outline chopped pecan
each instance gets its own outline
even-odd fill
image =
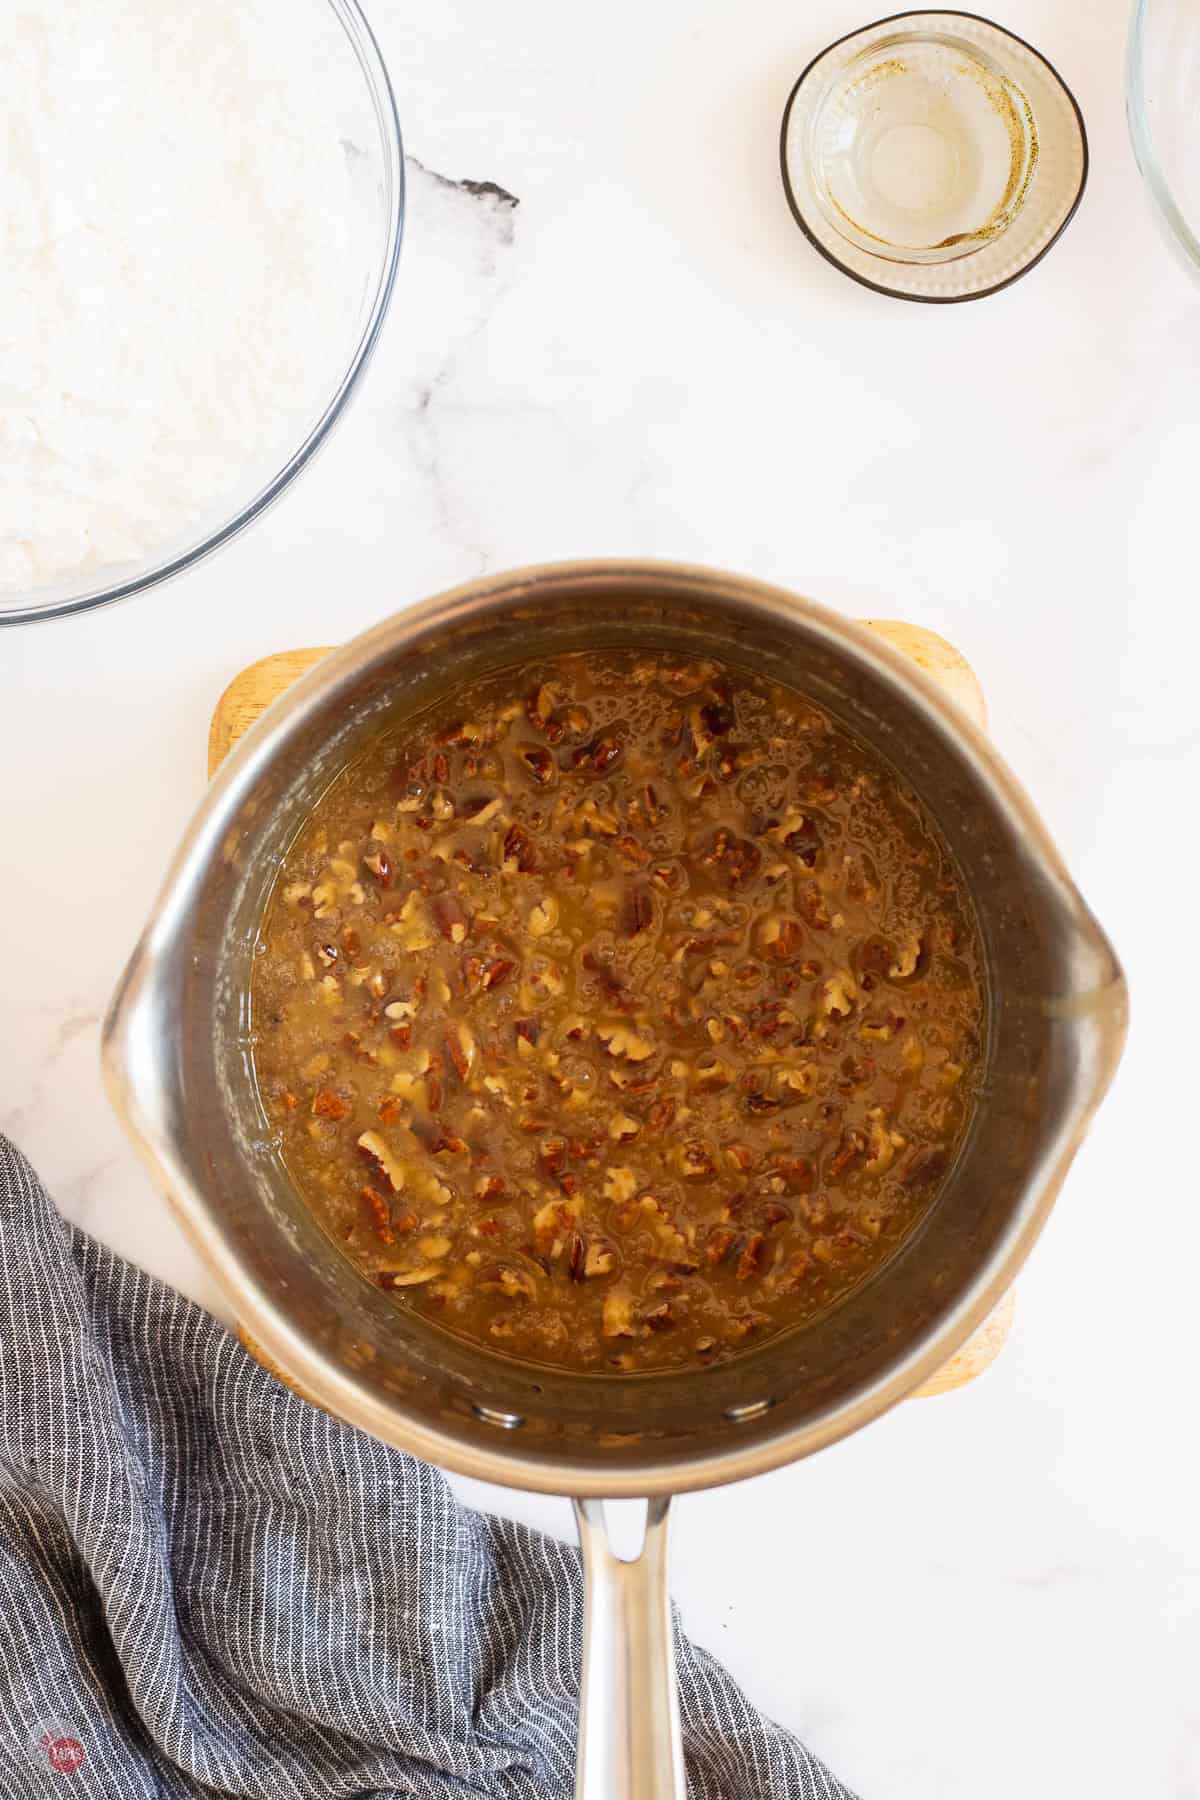
[[[770,1155],[769,1166],[782,1180],[788,1192],[805,1193],[811,1191],[815,1178],[815,1167],[809,1158],[789,1152],[780,1152]]]
[[[572,1199],[549,1202],[538,1209],[533,1218],[534,1235],[538,1251],[547,1256],[556,1257],[561,1254],[569,1236],[576,1226],[576,1221],[582,1202]]]
[[[548,935],[556,928],[559,918],[559,903],[553,894],[546,894],[533,908],[529,916],[528,928],[531,935],[537,937]]]
[[[822,984],[818,996],[818,1003],[822,1011],[831,1018],[847,1018],[852,1013],[859,991],[856,983],[848,970],[842,969],[837,971]]]
[[[654,905],[650,892],[644,885],[634,883],[626,891],[621,910],[621,928],[624,936],[632,938],[649,929],[654,920]]]
[[[485,1292],[492,1292],[510,1299],[532,1300],[536,1293],[536,1278],[531,1271],[520,1269],[511,1264],[495,1263],[482,1270],[477,1279],[477,1286]]]
[[[769,999],[757,1003],[748,1009],[745,1018],[746,1027],[752,1035],[768,1042],[798,1024],[798,1016],[793,1008],[783,1001],[776,999]]]
[[[780,1097],[752,1087],[745,1095],[744,1103],[747,1111],[753,1115],[762,1116],[778,1111],[782,1103]]]
[[[762,854],[757,845],[748,839],[739,838],[726,827],[719,827],[701,858],[704,862],[718,867],[726,884],[732,889],[742,886],[756,874],[762,862]]]
[[[793,808],[768,834],[779,842],[808,869],[814,867],[821,844],[820,833],[814,818]]]
[[[549,750],[543,746],[530,744],[517,745],[517,755],[522,765],[537,784],[541,786],[550,785],[556,772],[556,764]]]
[[[759,939],[763,954],[773,961],[782,962],[793,960],[798,956],[803,944],[804,932],[800,921],[788,914],[778,913],[769,915],[761,924]]]
[[[395,1242],[395,1234],[392,1227],[390,1206],[384,1195],[371,1185],[364,1185],[360,1190],[360,1196],[367,1210],[375,1234],[383,1244],[389,1245]]]
[[[720,700],[710,700],[699,705],[691,707],[688,712],[688,721],[697,756],[703,755],[714,741],[727,735],[734,727],[735,717],[732,707]]]
[[[886,976],[896,959],[896,949],[887,939],[876,936],[866,938],[856,946],[855,964],[859,972],[860,984],[868,988],[868,979]]]
[[[604,774],[616,764],[622,754],[622,745],[612,733],[603,733],[587,744],[579,747],[572,755],[573,765],[578,768],[586,763],[598,774]]]
[[[685,1180],[699,1180],[715,1174],[715,1162],[710,1148],[702,1140],[694,1139],[683,1144],[677,1153],[680,1172]]]
[[[702,1055],[697,1059],[693,1075],[693,1087],[701,1093],[717,1092],[729,1086],[733,1078],[732,1072],[728,1065],[716,1054],[710,1052]]]
[[[350,1111],[350,1104],[334,1091],[328,1088],[319,1090],[315,1093],[312,1103],[311,1110],[314,1116],[340,1121],[346,1118]]]
[[[440,744],[453,748],[478,748],[482,740],[482,735],[479,727],[471,722],[459,721],[446,726],[437,735],[437,740]]]
[[[831,928],[832,918],[821,890],[815,881],[809,881],[799,885],[796,895],[797,908],[812,929],[818,931],[826,931]]]
[[[445,891],[434,896],[430,904],[432,918],[441,936],[454,945],[461,945],[469,935],[471,922],[459,896],[451,891]]]
[[[633,1337],[635,1333],[633,1313],[633,1297],[627,1290],[617,1287],[609,1290],[604,1297],[602,1330],[605,1337]]]
[[[905,1139],[901,1134],[889,1128],[882,1108],[874,1108],[870,1116],[870,1156],[864,1166],[866,1174],[877,1175],[886,1173],[892,1165],[897,1149],[904,1147]]]
[[[644,1311],[641,1315],[642,1321],[651,1332],[660,1332],[675,1328],[677,1322],[670,1302],[663,1302],[657,1306]]]
[[[482,991],[490,991],[502,985],[517,967],[514,961],[502,958],[488,958],[476,955],[466,957],[463,964],[464,983],[468,996],[473,996]]]
[[[426,1266],[428,1267],[397,1271],[386,1270],[378,1272],[375,1277],[377,1284],[384,1289],[391,1290],[426,1284],[438,1278],[443,1272],[442,1266]]]
[[[469,1078],[475,1065],[478,1052],[477,1042],[473,1030],[463,1021],[452,1021],[448,1027],[445,1043],[446,1052],[460,1080],[465,1083]]]
[[[583,1273],[585,1279],[592,1279],[610,1274],[616,1269],[616,1250],[606,1238],[594,1238],[588,1243],[585,1257]]]
[[[647,781],[639,790],[636,796],[630,801],[627,809],[631,822],[641,824],[650,829],[656,828],[668,815],[668,809],[661,801],[653,785]]]
[[[818,1079],[818,1068],[814,1062],[806,1062],[798,1065],[780,1068],[776,1072],[776,1083],[786,1099],[792,1096],[800,1099],[809,1098],[815,1093]]]
[[[565,1139],[557,1138],[544,1141],[539,1148],[539,1160],[548,1174],[558,1174],[565,1168],[567,1156],[567,1145]]]
[[[384,888],[390,887],[392,879],[392,864],[385,849],[380,846],[371,850],[363,859],[364,865],[378,884]]]
[[[863,1156],[867,1148],[867,1140],[863,1133],[855,1129],[845,1133],[837,1150],[831,1160],[828,1169],[828,1175],[831,1180],[836,1180],[858,1159]]]
[[[636,1137],[642,1128],[640,1121],[624,1113],[617,1113],[610,1120],[608,1130],[609,1136],[620,1142],[630,1141]]]
[[[530,723],[545,736],[550,743],[559,743],[564,735],[565,726],[553,717],[558,695],[550,684],[541,684],[527,699],[525,705],[526,715]]]
[[[642,846],[631,833],[622,833],[613,840],[613,848],[625,861],[636,867],[644,867],[650,862],[650,852]]]
[[[646,1128],[653,1136],[662,1136],[676,1117],[677,1103],[670,1095],[664,1095],[654,1102],[646,1117]]]
[[[920,937],[914,933],[910,933],[902,943],[887,971],[890,978],[897,981],[907,981],[914,975],[923,971],[927,958],[925,947]]]
[[[503,795],[475,795],[464,799],[459,810],[464,821],[476,827],[481,827],[491,821],[503,808],[504,800]]]
[[[753,1233],[746,1240],[741,1249],[736,1269],[736,1280],[743,1281],[750,1279],[761,1271],[766,1255],[766,1239],[762,1233]]]
[[[407,1121],[407,1129],[429,1155],[435,1155],[442,1145],[444,1134],[443,1128],[439,1120],[431,1117],[426,1113],[418,1113]],[[427,1075],[421,1079],[427,1084],[430,1079]]]
[[[577,809],[575,815],[576,829],[581,832],[604,837],[616,837],[619,833],[618,822],[613,814],[600,808],[594,799],[588,796]]]
[[[737,1240],[738,1233],[731,1227],[717,1225],[708,1234],[702,1250],[703,1260],[712,1267],[718,1266],[724,1262]]]
[[[610,1025],[596,1026],[596,1035],[605,1044],[608,1056],[637,1063],[653,1055],[654,1045],[648,1040],[643,1038],[625,1025]]]
[[[638,1180],[632,1169],[621,1166],[609,1169],[605,1176],[603,1191],[606,1197],[620,1203],[630,1200],[637,1192]]]
[[[405,1181],[404,1172],[385,1141],[378,1133],[369,1131],[360,1135],[357,1141],[358,1148],[369,1158],[377,1164],[380,1170],[387,1178],[393,1190],[397,1193],[403,1189]]]
[[[893,1013],[883,1015],[873,1014],[864,1017],[859,1028],[860,1035],[864,1038],[882,1042],[890,1042],[905,1026],[907,1022],[905,1016]]]
[[[536,851],[532,840],[527,832],[518,823],[513,823],[507,830],[503,845],[503,854],[505,866],[511,865],[517,872],[526,873],[534,871],[537,865]]]
[[[591,752],[591,764],[596,773],[606,773],[616,764],[622,753],[622,746],[618,740],[609,733],[595,739]]]

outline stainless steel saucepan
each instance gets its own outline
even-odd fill
[[[1123,1048],[1127,990],[1114,952],[1068,876],[1031,804],[985,739],[917,668],[861,628],[792,595],[739,577],[669,564],[562,564],[484,579],[392,618],[327,658],[271,707],[224,763],[192,824],[112,1004],[103,1034],[107,1077],[117,1109],[249,1333],[299,1386],[350,1423],[439,1466],[502,1484],[575,1496],[588,1586],[578,1792],[585,1800],[663,1800],[685,1793],[672,1663],[666,1544],[669,1495],[760,1473],[813,1452],[874,1419],[940,1367],[998,1302],[1034,1241]],[[692,1373],[586,1376],[522,1365],[458,1340],[392,1301],[355,1270],[300,1202],[281,1164],[250,1071],[248,989],[255,932],[279,862],[311,805],[370,735],[483,672],[562,652],[602,646],[649,646],[714,657],[797,687],[893,762],[934,812],[972,891],[986,946],[991,1009],[982,1099],[966,1143],[934,1208],[890,1263],[825,1317],[727,1364]],[[637,1561],[618,1561],[606,1537],[601,1499],[648,1497],[647,1539]]]

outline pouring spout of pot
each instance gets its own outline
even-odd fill
[[[1070,1036],[1076,1059],[1074,1087],[1075,1139],[1076,1145],[1108,1090],[1124,1050],[1129,1023],[1129,992],[1125,974],[1112,944],[1074,886],[1068,882],[1057,898],[1060,940],[1057,964],[1060,978],[1041,1004],[1046,1020]]]
[[[160,978],[160,961],[145,933],[121,976],[100,1029],[102,1070],[110,1101],[143,1159],[161,1181],[165,1175],[164,1160],[171,1137],[171,1097],[170,1058],[172,1039],[170,1009],[165,985]]]

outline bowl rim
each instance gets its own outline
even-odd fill
[[[388,214],[386,242],[376,294],[348,363],[322,413],[280,469],[232,517],[177,554],[127,578],[66,598],[18,604],[5,610],[0,596],[0,627],[67,617],[109,605],[159,585],[195,566],[238,535],[267,510],[317,454],[344,413],[379,340],[394,291],[406,212],[405,160],[401,127],[393,87],[382,52],[359,0],[325,0],[342,26],[364,77],[376,116],[384,160]]]
[[[1185,258],[1193,275],[1200,266],[1200,241],[1177,200],[1155,146],[1155,136],[1150,120],[1146,90],[1145,43],[1151,0],[1135,0],[1129,31],[1126,60],[1126,117],[1134,158],[1152,203],[1152,208],[1172,247]]]

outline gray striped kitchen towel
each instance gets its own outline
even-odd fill
[[[461,1508],[438,1473],[309,1407],[259,1367],[215,1319],[60,1220],[25,1160],[0,1136],[0,1354],[4,1431],[0,1462],[0,1793],[4,1800],[151,1800],[230,1795],[266,1800],[479,1796],[503,1800],[565,1800],[572,1792],[579,1681],[581,1586],[578,1553],[523,1528]],[[757,1715],[719,1664],[680,1635],[678,1653],[691,1795],[708,1800],[853,1800],[791,1735]]]

